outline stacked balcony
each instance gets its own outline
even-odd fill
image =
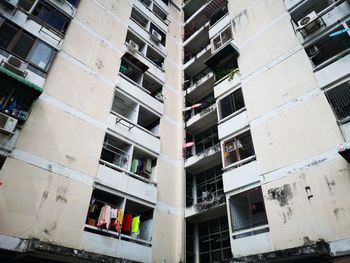
[[[166,51],[165,47],[167,27],[167,13],[163,2],[143,0],[134,2],[127,32],[111,109],[109,119],[100,157],[98,170],[87,216],[82,243],[85,248],[93,252],[120,258],[126,258],[139,262],[151,262],[153,212],[157,201],[157,191],[156,174],[157,160],[160,153],[160,119],[163,113],[163,95],[162,91],[165,80],[165,75],[163,67],[166,56]],[[117,224],[98,224],[98,214],[103,209],[110,209],[121,212],[120,219]],[[126,223],[131,217],[140,222],[138,231],[128,228]]]
[[[71,20],[75,14],[79,0],[56,1],[54,0],[46,1],[42,0],[36,1],[21,1],[13,0],[11,1],[0,1],[0,80],[1,84],[0,99],[0,157],[2,161],[13,149],[21,127],[29,117],[32,108],[34,103],[43,91],[43,86],[47,77],[48,72],[54,60],[56,53],[60,49],[65,34]]]

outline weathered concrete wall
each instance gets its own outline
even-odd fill
[[[182,77],[181,67],[182,61],[181,13],[170,4],[168,18],[170,22],[166,41],[167,55],[165,62],[166,83],[162,93],[165,95],[164,108],[164,115],[160,122],[161,152],[158,161],[157,173],[158,193],[158,197],[157,204],[154,215],[154,223],[152,244],[152,258],[153,262],[175,262],[184,261],[184,220],[183,213],[185,190],[182,156],[183,125],[182,116]]]
[[[336,154],[336,148],[343,140],[333,112],[315,78],[310,61],[292,29],[290,18],[282,0],[256,0],[242,1],[229,1],[229,10],[234,22],[234,37],[240,53],[238,61],[241,74],[242,88],[247,110],[261,181],[268,218],[273,249],[278,250],[310,244],[322,239],[330,241],[349,238],[349,206],[346,200],[350,199],[347,189],[350,185],[349,166]],[[313,197],[308,199],[305,187],[310,187]]]

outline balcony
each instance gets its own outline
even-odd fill
[[[204,217],[212,217],[218,214],[224,213],[226,209],[226,200],[225,195],[221,195],[219,196],[212,196],[210,200],[203,201],[195,204],[189,207],[186,207],[185,212],[185,219],[191,222],[195,222],[200,220]]]
[[[123,116],[115,112],[111,112],[109,120],[108,130],[109,129],[123,136],[124,137],[129,139],[135,143],[141,145],[156,154],[159,154],[160,150],[160,136],[155,133],[143,127],[139,124],[134,123]]]
[[[81,242],[81,247],[85,250],[114,257],[122,258],[126,258],[140,262],[150,262],[151,256],[153,217],[153,212],[154,208],[138,201],[129,199],[114,189],[104,187],[97,184],[93,190],[87,215],[86,222]],[[101,214],[110,216],[104,216],[100,217]]]
[[[190,119],[186,122],[186,127],[187,131],[194,133],[198,133],[198,131],[202,130],[207,127],[210,126],[217,121],[217,116],[216,112],[217,108],[215,103],[205,108],[198,113],[197,114],[193,114]]]
[[[268,222],[262,192],[260,187],[256,187],[229,197],[229,208],[231,215],[231,238],[232,252],[235,258],[244,256],[272,251],[272,244],[270,239]]]
[[[220,145],[219,143],[207,149],[190,157],[185,160],[185,166],[186,170],[190,172],[193,171],[197,171],[201,170],[206,169],[210,166],[212,166],[218,163],[220,163]]]
[[[223,174],[224,192],[227,193],[245,186],[254,184],[258,182],[261,180],[256,160],[231,170],[224,172]]]
[[[153,7],[149,6],[148,6],[140,1],[135,1],[134,3],[134,7],[135,7],[148,17],[151,20],[161,29],[165,32],[169,31],[168,30],[168,26],[166,22],[166,20],[164,20],[153,11],[150,9]],[[163,12],[166,17],[166,14],[163,10]],[[150,4],[152,4],[151,2]],[[154,3],[153,4],[154,6]]]
[[[242,108],[229,116],[220,121],[218,126],[218,130],[219,138],[220,140],[229,136],[230,135],[235,133],[241,130],[249,125],[249,122],[247,112],[245,108]]]
[[[146,42],[153,47],[159,51],[164,55],[168,54],[167,53],[165,46],[160,43],[158,44],[156,44],[151,40],[149,31],[147,31],[147,29],[134,20],[130,18],[129,23],[129,28],[132,32],[140,37]]]
[[[209,40],[208,35],[209,22],[206,22],[205,24],[198,29],[194,29],[196,30],[194,31],[185,32],[184,39],[185,37],[185,40],[183,44],[184,47],[188,46],[189,44],[193,45],[197,45],[200,44],[201,39],[207,38],[205,39]]]
[[[211,39],[218,34],[219,34],[222,29],[223,28],[227,27],[231,22],[231,18],[229,14],[227,13],[228,12],[224,13],[222,17],[213,24],[210,24],[209,33],[209,38]]]
[[[187,99],[192,101],[199,97],[201,97],[205,94],[208,94],[212,89],[214,85],[214,73],[208,70],[205,70],[204,72],[197,75],[192,79],[197,79],[193,81],[195,82],[187,88],[185,94]]]
[[[232,76],[229,77],[229,74],[235,69],[232,69],[227,72],[229,73],[225,75],[225,76],[220,79],[217,80],[214,85],[214,92],[215,98],[217,98],[226,93],[231,89],[233,89],[240,85],[241,83],[240,74],[237,70],[237,72],[232,74],[234,76],[230,77]]]
[[[237,239],[235,237],[238,235],[247,235],[255,232],[264,231],[269,225],[264,225],[246,230],[234,232],[231,238],[231,245],[232,253],[235,258],[240,257],[251,255],[264,253],[269,252],[273,250],[272,242],[270,237],[270,233],[268,232],[252,235]]]
[[[99,183],[115,189],[119,191],[149,202],[155,204],[157,196],[157,189],[154,183],[150,181],[133,174],[121,168],[106,162],[102,162],[104,163],[99,165],[96,180]]]
[[[186,74],[190,76],[194,76],[195,75],[201,71],[205,69],[205,67],[206,67],[204,63],[210,56],[210,45],[208,45],[202,50],[194,56],[194,57],[184,64],[183,68]]]
[[[146,105],[151,108],[160,115],[163,115],[164,105],[162,102],[151,96],[151,92],[146,89],[139,84],[128,77],[121,73],[119,73],[119,76],[117,80],[117,87],[121,90],[133,97],[137,98],[145,105]]]

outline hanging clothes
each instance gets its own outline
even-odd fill
[[[131,233],[139,233],[139,232],[140,216],[137,216],[133,218],[132,221],[131,229]]]
[[[122,227],[123,232],[129,233],[131,229],[132,220],[133,220],[132,214],[128,213],[127,212],[124,216]]]
[[[111,220],[111,207],[108,205],[104,205],[101,209],[97,224],[98,227],[102,227],[104,224],[108,230]]]
[[[121,232],[123,220],[122,213],[122,209],[120,208],[115,209],[116,211],[116,218],[114,219],[113,220],[111,224],[112,225],[114,226],[117,232]]]

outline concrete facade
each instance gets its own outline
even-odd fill
[[[53,260],[61,262],[238,262],[347,262],[350,254],[349,155],[350,141],[350,1],[283,0],[198,0],[178,1],[156,0],[50,0],[4,1],[0,3],[0,80],[2,84],[0,91],[0,150],[0,259],[16,262],[46,262]],[[142,216],[138,233],[96,225],[94,210],[103,206],[121,209],[123,215]],[[64,27],[54,19],[54,13],[65,18]],[[22,64],[12,69],[11,56]],[[44,16],[44,7],[50,14],[52,20]],[[18,124],[9,129],[12,120]]]

